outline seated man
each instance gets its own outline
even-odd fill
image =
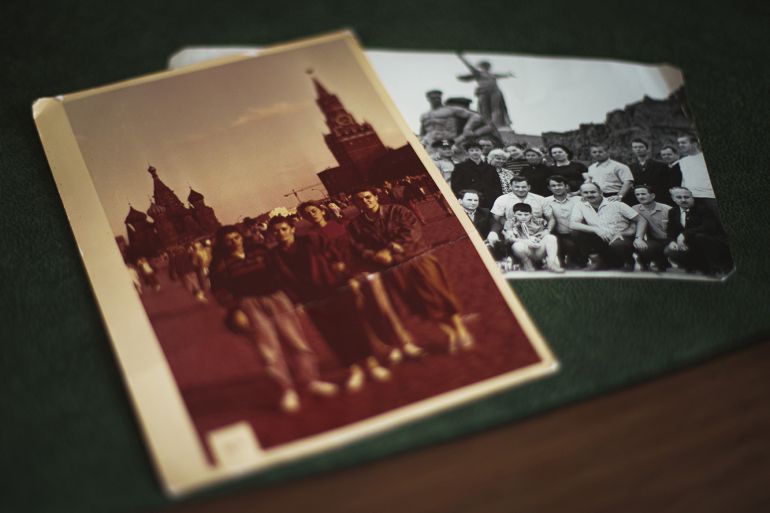
[[[492,227],[494,220],[493,216],[488,209],[479,206],[481,199],[481,193],[472,189],[466,189],[459,192],[458,199],[464,210],[473,223],[476,229],[483,239],[486,239]]]
[[[506,256],[506,250],[501,241],[495,243],[490,243],[488,239],[489,233],[495,225],[495,221],[494,217],[488,209],[479,206],[483,196],[478,191],[471,189],[467,189],[460,192],[458,199],[466,212],[472,221],[477,231],[485,241],[488,249],[496,260],[500,260]]]
[[[663,252],[667,242],[666,228],[668,223],[668,213],[671,207],[661,203],[656,202],[656,195],[648,185],[643,184],[635,186],[634,190],[635,198],[639,203],[631,207],[640,214],[646,223],[645,240],[646,248],[637,250],[638,260],[642,270],[647,271],[651,270],[651,264],[655,264],[656,270],[665,271],[669,266],[668,261]]]
[[[677,206],[672,208],[668,214],[667,238],[669,242],[664,251],[665,255],[689,272],[700,271],[707,275],[722,275],[727,273],[734,267],[728,244],[726,234],[716,214],[708,205],[696,203],[691,191],[685,187],[673,187],[671,191],[671,196]]]
[[[351,245],[362,261],[363,268],[370,272],[388,271],[382,273],[389,294],[396,294],[410,310],[424,319],[436,321],[449,338],[449,352],[459,349],[470,349],[474,344],[473,338],[462,321],[458,299],[451,290],[443,268],[435,256],[429,253],[427,244],[423,241],[420,224],[410,210],[399,205],[381,205],[372,187],[362,186],[353,191],[353,200],[360,213],[348,226]],[[408,356],[421,356],[424,351],[411,340],[407,338],[402,341],[404,353]]]
[[[544,198],[544,215],[548,222],[548,229],[557,239],[558,243],[560,260],[566,263],[569,268],[585,267],[585,263],[582,259],[576,245],[569,225],[572,211],[575,204],[580,202],[580,198],[570,195],[569,187],[566,177],[556,174],[548,177],[548,187],[553,195]]]
[[[503,232],[506,242],[511,244],[514,255],[521,261],[523,270],[530,271],[535,270],[533,262],[541,262],[545,259],[546,268],[551,271],[559,273],[564,272],[558,258],[558,243],[556,237],[547,230],[547,222],[541,218],[533,218],[532,213],[532,207],[525,203],[519,203],[513,206],[513,218],[505,223]]]
[[[587,270],[594,270],[606,268],[623,268],[633,271],[633,248],[641,250],[645,247],[643,239],[645,224],[639,222],[640,216],[636,211],[624,203],[616,200],[612,201],[602,196],[602,191],[596,183],[588,182],[579,187],[583,201],[575,205],[571,214],[570,227],[574,234],[579,251],[589,262]]]
[[[513,211],[513,207],[519,203],[525,203],[532,207],[532,216],[535,218],[543,218],[544,197],[531,193],[528,179],[522,176],[515,176],[510,181],[510,186],[511,192],[502,195],[496,199],[491,210],[495,220],[495,224],[489,234],[487,238],[490,245],[496,244],[499,240],[499,235],[505,222],[513,220],[514,216]]]

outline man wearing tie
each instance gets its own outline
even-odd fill
[[[689,272],[699,271],[711,276],[726,274],[734,267],[728,244],[726,234],[716,214],[707,206],[696,202],[691,191],[685,187],[673,187],[670,192],[676,207],[669,209],[667,232],[669,243],[663,252],[667,257]]]

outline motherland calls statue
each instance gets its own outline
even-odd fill
[[[475,92],[477,99],[477,109],[482,117],[492,122],[500,131],[511,132],[511,122],[503,94],[497,83],[497,79],[514,77],[513,73],[492,73],[491,64],[487,61],[478,62],[478,67],[472,65],[459,51],[458,56],[469,70],[471,74],[456,77],[462,81],[476,81],[477,85]]]

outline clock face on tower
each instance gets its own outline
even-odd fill
[[[338,114],[334,117],[334,121],[336,124],[341,126],[345,126],[353,124],[353,120],[349,114],[343,112]]]

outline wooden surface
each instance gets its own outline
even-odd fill
[[[660,379],[465,439],[354,468],[266,488],[245,490],[233,495],[178,505],[169,511],[182,513],[215,512],[401,512],[405,513],[526,512],[770,512],[770,341]]]

